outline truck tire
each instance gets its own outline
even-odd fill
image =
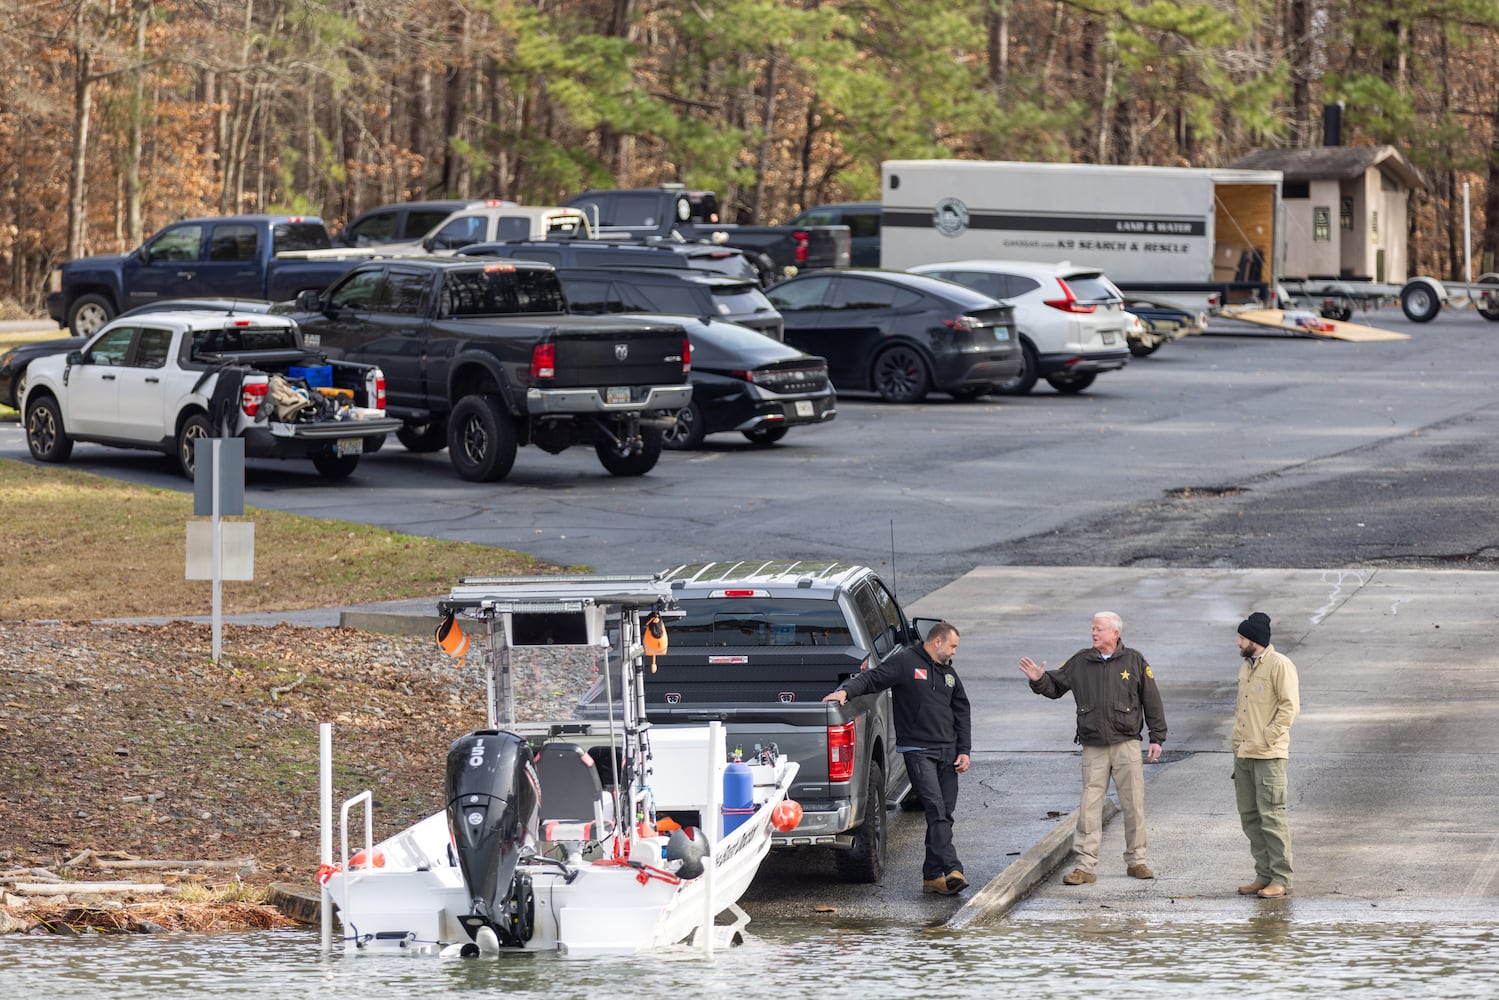
[[[629,455],[621,455],[616,447],[608,440],[599,441],[596,445],[596,453],[602,466],[614,476],[640,476],[650,471],[658,462],[664,446],[662,429],[641,427],[641,447]]]
[[[447,418],[435,417],[426,423],[414,424],[404,424],[396,433],[397,440],[409,451],[415,453],[429,453],[439,451],[448,446],[447,434],[448,424]]]
[[[885,863],[886,843],[886,811],[883,767],[877,762],[871,762],[867,781],[864,822],[854,831],[854,844],[850,849],[835,851],[835,865],[839,875],[845,881],[863,884],[876,884],[882,881]]]
[[[60,463],[68,460],[73,448],[73,441],[65,431],[59,405],[53,397],[45,395],[31,402],[27,409],[25,420],[27,444],[32,457],[38,461],[50,463]]]
[[[1087,372],[1078,374],[1055,373],[1046,377],[1047,381],[1059,394],[1077,394],[1092,385],[1096,377],[1096,373]]]
[[[1039,365],[1035,349],[1028,340],[1022,339],[1021,344],[1022,368],[1018,374],[1010,379],[995,385],[993,391],[996,395],[1019,396],[1029,394],[1037,382]]]
[[[346,479],[354,472],[360,461],[361,455],[337,455],[330,453],[315,456],[312,460],[315,468],[322,477],[331,481]]]
[[[212,429],[208,419],[203,413],[194,413],[184,421],[177,434],[175,454],[180,471],[190,481],[195,479],[195,441],[212,437]]]
[[[1436,317],[1441,308],[1441,300],[1435,291],[1423,281],[1413,280],[1405,285],[1400,294],[1401,308],[1409,320],[1420,323],[1428,322]]]
[[[504,479],[513,466],[518,446],[516,429],[509,415],[501,412],[498,402],[494,397],[472,395],[462,397],[454,407],[448,421],[448,447],[451,464],[462,478],[476,482],[494,482]]]
[[[84,337],[91,335],[110,321],[116,314],[113,304],[106,297],[96,294],[86,294],[78,298],[72,305],[68,319],[68,324],[74,335]]]
[[[671,450],[690,450],[701,446],[705,436],[705,423],[701,408],[693,401],[686,407],[678,411],[675,416],[676,422],[672,427],[663,431],[663,446]]]
[[[875,358],[871,372],[870,385],[886,402],[901,403],[920,403],[931,389],[931,378],[927,363],[917,349],[903,345],[895,345],[883,351]]]
[[[1477,300],[1476,309],[1485,320],[1492,321],[1499,321],[1499,297],[1492,297],[1486,300],[1481,298]],[[1484,273],[1476,280],[1476,284],[1483,286],[1494,286],[1499,285],[1499,274],[1491,273]],[[1499,289],[1494,289],[1495,296],[1499,296]]]

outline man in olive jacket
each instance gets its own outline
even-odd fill
[[[1094,883],[1102,835],[1104,798],[1112,778],[1123,811],[1126,847],[1124,857],[1128,876],[1148,880],[1155,876],[1146,861],[1147,839],[1144,816],[1143,768],[1140,743],[1142,727],[1148,725],[1150,742],[1147,754],[1151,762],[1158,761],[1167,732],[1163,706],[1151,667],[1142,654],[1121,644],[1122,620],[1115,612],[1100,612],[1092,620],[1092,646],[1076,653],[1054,672],[1026,657],[1019,663],[1034,692],[1055,700],[1071,690],[1078,710],[1075,742],[1082,744],[1082,792],[1073,844],[1078,866],[1062,879],[1067,886]]]
[[[1240,894],[1277,899],[1290,891],[1292,883],[1291,843],[1286,811],[1288,788],[1287,768],[1291,725],[1299,712],[1299,677],[1294,663],[1271,646],[1271,618],[1262,612],[1253,613],[1238,626],[1237,642],[1242,659],[1238,675],[1238,692],[1231,741],[1234,757],[1233,781],[1242,827],[1248,838],[1256,871],[1255,881],[1237,888]]]

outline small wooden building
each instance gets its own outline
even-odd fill
[[[1425,187],[1423,176],[1391,145],[1361,147],[1334,146],[1288,149],[1260,149],[1232,164],[1234,168],[1283,171],[1282,277],[1291,278],[1348,277],[1400,284],[1408,278],[1408,210],[1411,191]]]

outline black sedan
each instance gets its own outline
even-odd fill
[[[63,337],[21,344],[0,352],[0,404],[19,410],[26,383],[26,369],[31,362],[41,356],[64,353],[81,348],[88,337]]]
[[[1017,374],[1023,367],[1010,306],[951,282],[904,272],[853,269],[835,272],[819,271],[797,276],[771,287],[766,294],[784,318],[785,343],[827,359],[832,382],[842,390],[871,390],[890,402],[919,403],[933,388],[959,399],[976,398]]]
[[[782,439],[792,426],[823,424],[836,416],[836,395],[823,358],[810,356],[748,328],[729,323],[673,316],[688,332],[692,347],[691,383],[693,387],[692,404],[678,412],[675,425],[665,431],[664,444],[668,449],[684,450],[698,447],[706,434],[738,431],[753,444],[767,447]]]

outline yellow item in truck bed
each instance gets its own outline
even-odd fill
[[[324,387],[318,387],[317,390],[322,396],[334,398],[344,399],[352,401],[354,397],[353,389]]]

